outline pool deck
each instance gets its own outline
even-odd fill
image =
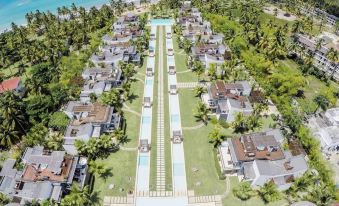
[[[185,166],[184,151],[183,142],[179,144],[171,143],[172,153],[172,165],[173,187],[174,193],[178,193],[187,192],[186,174]],[[172,95],[174,94],[169,94],[169,103],[170,119],[171,117],[170,124],[170,133],[172,137],[173,131],[181,131],[181,135],[182,133],[181,118],[180,113],[179,94]],[[168,88],[171,85],[177,85],[177,81],[176,74],[171,74],[173,75],[168,74]],[[167,55],[168,66],[175,66],[174,55],[171,56]],[[166,39],[166,45],[167,49],[173,49],[173,41],[171,37],[170,39]],[[166,33],[171,33],[171,27],[166,25]]]
[[[136,185],[136,192],[149,192],[150,172],[150,151],[146,153],[141,153],[139,150],[138,155],[137,167],[136,178],[137,178]],[[148,108],[142,107],[141,124],[139,134],[139,140],[148,140],[148,143],[151,144],[152,122],[152,107]],[[153,100],[154,80],[154,76],[145,76],[144,97],[150,97],[152,102]],[[155,57],[147,57],[147,68],[152,68],[154,73],[155,67]],[[156,46],[156,40],[150,40],[150,45],[155,48]],[[151,32],[156,35],[156,26],[151,26]]]

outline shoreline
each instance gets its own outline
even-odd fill
[[[87,12],[90,8],[95,7],[98,9],[99,9],[104,5],[109,5],[109,0],[105,0],[106,3],[94,2],[93,1],[93,5],[85,5],[77,3],[74,4],[78,7],[80,7],[81,6],[85,8]],[[23,15],[21,19],[17,19],[13,22],[17,25],[20,26],[27,26],[27,24],[25,16],[28,12],[32,12],[34,13],[37,9],[29,11],[24,14]],[[0,35],[6,32],[11,30],[11,23],[14,21],[10,21],[12,22],[0,23]],[[52,10],[53,9],[38,9],[39,11],[44,12],[50,11],[52,14],[57,15],[57,8],[65,6],[69,8],[72,5],[67,5],[63,4],[63,5],[57,7]]]

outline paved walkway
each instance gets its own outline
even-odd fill
[[[195,126],[189,127],[182,127],[183,130],[195,130],[200,128],[206,125],[203,123],[200,124]]]
[[[194,88],[198,86],[208,87],[207,86],[208,84],[207,83],[199,82],[179,82],[178,84],[177,82],[177,87],[180,88]]]
[[[183,71],[177,72],[177,74],[187,73],[190,72],[192,72],[192,71],[188,69]]]
[[[157,161],[156,169],[157,167],[156,184],[156,191],[165,191],[165,151],[164,146],[165,148],[164,141],[164,96],[163,71],[164,64],[163,49],[163,26],[157,29],[159,29],[159,59],[158,66],[159,64],[158,73],[158,96],[157,119],[157,159],[156,163]]]

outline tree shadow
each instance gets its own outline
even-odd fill
[[[128,95],[127,99],[129,102],[130,103],[131,103],[140,96],[138,95],[137,95],[133,93],[129,95]]]
[[[105,182],[106,182],[109,177],[113,177],[113,173],[112,172],[113,168],[111,167],[109,168],[107,168],[104,173],[100,174],[100,178],[103,178]]]
[[[101,197],[100,199],[99,194],[97,191],[93,191],[95,192],[92,192],[90,196],[91,204],[92,205],[96,205],[100,206],[101,204]]]

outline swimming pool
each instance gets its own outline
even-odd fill
[[[152,26],[168,25],[172,25],[174,23],[173,19],[152,19],[150,22]]]
[[[147,166],[148,164],[149,157],[147,156],[139,156],[139,166]]]
[[[146,85],[153,85],[153,80],[151,79],[147,79],[146,81]]]
[[[168,56],[167,60],[169,65],[173,66],[172,65],[174,66],[174,57],[172,56]]]
[[[175,115],[171,115],[171,121],[172,123],[176,123],[180,122],[180,116],[177,114],[173,114]]]
[[[142,124],[150,124],[151,122],[151,117],[147,116],[143,116],[142,119]]]
[[[173,172],[174,176],[184,176],[185,172],[184,171],[184,165],[181,163],[174,163],[173,166]]]

